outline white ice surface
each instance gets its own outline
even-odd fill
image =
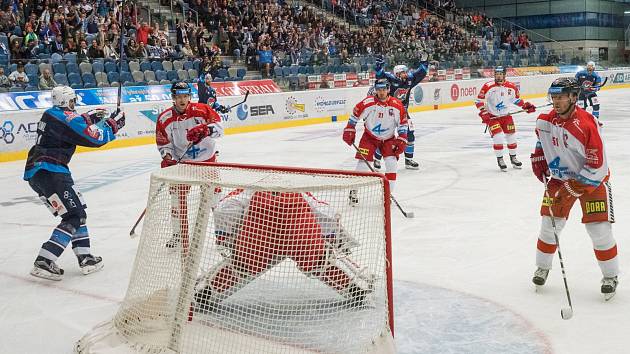
[[[416,219],[404,219],[394,208],[392,212],[396,318],[396,339],[400,353],[597,353],[627,353],[630,324],[630,298],[627,289],[630,260],[627,238],[630,230],[630,175],[628,90],[601,91],[603,131],[612,175],[616,221],[613,230],[618,242],[622,272],[617,297],[605,304],[599,291],[600,274],[587,233],[579,220],[580,210],[576,207],[560,239],[574,307],[574,318],[565,322],[559,315],[566,302],[558,260],[543,291],[536,294],[531,283],[543,185],[532,175],[528,158],[534,144],[534,115],[517,114],[519,156],[525,168],[502,173],[498,170],[489,139],[473,107],[413,114],[417,135],[416,155],[421,164],[421,171],[404,170],[401,162],[395,195],[403,206],[416,213]],[[88,203],[88,223],[94,253],[104,258],[104,270],[86,277],[80,274],[72,250],[66,250],[59,263],[67,272],[61,283],[37,279],[28,274],[40,246],[57,223],[22,179],[23,161],[0,164],[0,193],[2,251],[0,255],[0,353],[70,353],[74,342],[96,324],[111,317],[125,293],[138,241],[129,239],[128,232],[146,203],[149,174],[160,162],[154,145],[77,154],[69,166]],[[321,125],[228,136],[220,141],[221,161],[231,162],[346,169],[354,169],[353,151],[340,140],[344,122]]]

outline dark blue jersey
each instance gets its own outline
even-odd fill
[[[210,106],[212,109],[217,110],[222,106],[218,103],[217,99],[217,95],[215,89],[208,85],[206,85],[204,81],[199,81],[198,85],[198,89],[199,103],[204,103]]]
[[[390,85],[390,96],[396,97],[402,101],[405,107],[408,107],[409,101],[409,97],[408,92],[425,78],[428,72],[428,68],[426,63],[422,63],[416,70],[410,70],[407,72],[408,76],[406,80],[402,80],[392,73],[390,72],[385,72],[383,68],[376,68],[376,79],[386,78]]]
[[[585,69],[576,73],[575,77],[578,82],[582,88],[581,95],[587,96],[591,96],[596,95],[596,91],[600,89],[596,86],[598,86],[602,83],[602,79],[595,71],[589,72]]]
[[[68,164],[76,150],[76,146],[100,147],[116,138],[111,128],[104,120],[96,123],[91,122],[89,116],[80,115],[76,111],[58,107],[53,107],[44,112],[37,129],[38,136],[35,145],[29,150],[25,168],[24,179],[28,180],[38,171],[43,169],[48,171],[69,174]]]

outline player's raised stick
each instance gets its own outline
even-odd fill
[[[415,216],[413,212],[408,212],[404,210],[393,195],[394,194],[390,194],[390,198],[394,203],[403,215],[407,218],[414,218],[414,215]],[[371,171],[376,173],[376,172],[370,163],[365,158],[360,152],[359,148],[353,143],[352,145],[355,149],[361,158]]]

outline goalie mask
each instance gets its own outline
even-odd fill
[[[57,86],[52,89],[51,96],[53,106],[65,108],[74,109],[77,97],[73,89],[67,86]]]

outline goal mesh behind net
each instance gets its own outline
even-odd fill
[[[391,348],[392,323],[389,217],[388,197],[383,179],[376,175],[330,171],[219,164],[201,165],[183,164],[160,170],[152,174],[145,222],[126,296],[113,320],[101,325],[89,333],[77,343],[76,350],[83,353],[108,352],[102,348],[119,345],[135,352],[160,353],[348,353],[389,352],[382,347],[375,349],[383,340]],[[350,192],[355,191],[359,204],[349,204]]]

